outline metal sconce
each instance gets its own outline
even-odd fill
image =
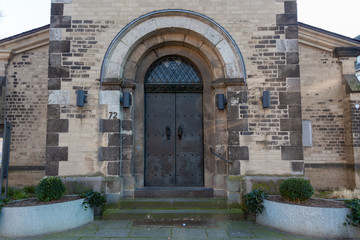
[[[84,107],[85,103],[87,103],[87,97],[86,94],[88,93],[83,90],[77,90],[76,93],[77,96],[76,101],[76,106],[79,107]]]
[[[216,102],[218,110],[224,110],[225,108],[226,103],[227,105],[227,101],[225,97],[225,94],[216,94]]]
[[[270,91],[263,91],[262,101],[263,105],[263,108],[270,108]]]
[[[130,92],[123,92],[122,96],[120,100],[120,101],[123,105],[123,108],[129,108],[131,105],[131,96]]]

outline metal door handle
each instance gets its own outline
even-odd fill
[[[167,125],[166,130],[166,132],[167,140],[170,140],[171,134],[171,130]]]
[[[180,127],[178,127],[178,131],[177,132],[178,134],[177,135],[179,139],[180,140],[181,140],[183,132],[183,129]]]

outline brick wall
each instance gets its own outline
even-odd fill
[[[12,57],[7,70],[7,93],[6,98],[7,104],[6,108],[7,120],[12,122],[13,126],[11,140],[11,145],[9,183],[11,185],[24,185],[37,184],[40,179],[44,176],[46,129],[46,118],[48,97],[47,80],[47,72],[46,67],[48,63],[48,46],[44,46],[30,51],[18,54]]]
[[[310,120],[312,124],[312,142],[313,146],[304,147],[305,173],[310,179],[315,188],[325,189],[331,186],[334,188],[342,186],[351,187],[353,183],[353,165],[352,159],[347,156],[352,149],[347,147],[346,142],[349,142],[349,134],[346,133],[346,119],[350,120],[349,117],[349,98],[346,92],[346,87],[342,78],[342,64],[350,59],[342,59],[334,58],[331,52],[321,50],[300,44],[301,83],[302,99],[302,115],[304,120]]]

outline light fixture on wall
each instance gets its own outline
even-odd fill
[[[270,108],[270,91],[263,91],[262,101],[263,107],[264,108]]]
[[[77,98],[76,99],[76,106],[79,107],[84,107],[85,103],[87,103],[87,91],[81,90],[80,89],[76,91]]]
[[[358,55],[357,60],[355,67],[355,74],[358,80],[360,81],[360,55],[359,57]]]
[[[227,105],[227,101],[225,97],[225,94],[216,94],[216,103],[218,110],[223,110],[225,109],[225,105]]]
[[[129,108],[131,105],[131,96],[130,92],[123,92],[122,97],[120,99],[121,104],[122,102],[123,108]]]

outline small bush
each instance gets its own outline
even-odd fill
[[[35,194],[36,187],[34,186],[25,186],[23,190],[26,194],[33,195]]]
[[[346,207],[350,208],[351,212],[351,214],[347,216],[346,223],[345,221],[344,225],[351,225],[355,227],[358,226],[360,226],[360,199],[354,199],[350,200],[347,200],[345,201]]]
[[[27,193],[25,193],[22,189],[13,187],[9,187],[7,193],[7,198],[11,200],[15,200],[24,199],[29,197]]]
[[[104,207],[106,203],[106,198],[105,194],[97,192],[91,191],[93,190],[89,190],[85,192],[81,194],[80,193],[80,197],[84,197],[85,198],[83,204],[85,208],[85,210],[88,206],[93,207]]]
[[[286,180],[285,180],[280,184],[280,188],[279,190],[282,197],[287,200],[290,201],[294,202],[299,203],[303,202],[310,198],[314,193],[313,187],[311,185],[307,180],[300,178],[290,178]]]
[[[257,216],[262,213],[263,209],[264,211],[264,206],[261,204],[266,197],[268,196],[266,192],[259,190],[253,190],[253,191],[245,195],[246,207],[249,212],[253,213]]]
[[[36,196],[39,201],[50,201],[55,199],[59,199],[64,195],[65,191],[65,187],[63,183],[60,178],[56,177],[45,177],[47,178],[43,178],[37,186],[35,192],[36,192]]]

